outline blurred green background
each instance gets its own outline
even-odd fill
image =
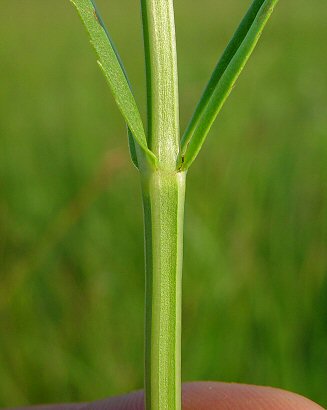
[[[141,199],[137,172],[129,162],[125,128],[96,62],[85,31],[69,1],[14,0],[1,3],[0,26],[0,406],[12,406],[32,403],[92,400],[141,388],[143,377],[143,244]],[[189,176],[186,208],[183,319],[183,380],[220,380],[277,386],[303,394],[326,406],[327,350],[327,57],[325,41],[327,37],[327,3],[322,1],[289,0],[280,2],[254,55],[222,112]],[[191,2],[187,0],[175,0],[180,73],[181,123],[183,129],[218,57],[249,3],[244,0]],[[139,2],[129,0],[97,1],[128,69],[143,115],[145,111],[144,72]]]

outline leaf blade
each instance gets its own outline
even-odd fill
[[[146,157],[153,166],[156,166],[157,160],[154,154],[149,150],[144,129],[142,120],[128,80],[124,67],[107,30],[93,0],[71,0],[78,12],[90,36],[92,44],[96,51],[99,58],[98,64],[103,72],[113,95],[116,103],[128,126],[130,133],[141,148]],[[131,152],[132,159],[134,160]]]
[[[198,154],[213,123],[223,105],[230,93],[236,81],[253,51],[270,16],[275,6],[279,0],[254,0],[249,9],[222,55],[204,91],[181,141],[181,148],[178,161],[177,168],[181,170],[185,170],[189,168]]]
[[[131,85],[125,68],[122,61],[120,56],[113,42],[108,30],[100,13],[100,12],[97,7],[95,0],[91,0],[92,3],[99,22],[105,32],[108,39],[115,53],[122,70],[128,83],[131,90],[132,91]],[[127,125],[127,131],[128,143],[130,154],[131,159],[136,168],[139,168],[135,143],[135,140],[131,131],[129,127]]]

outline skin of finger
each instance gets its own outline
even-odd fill
[[[323,408],[310,400],[299,395],[276,388],[268,387],[228,383],[206,382],[190,383],[184,385],[183,392],[183,410],[278,410],[322,410]]]
[[[274,388],[258,386],[228,383],[208,382],[194,382],[183,384],[183,410],[323,410],[323,407],[297,394]],[[144,399],[142,390],[128,394],[90,403],[37,406],[26,408],[21,408],[18,410],[144,410]]]

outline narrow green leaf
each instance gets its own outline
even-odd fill
[[[112,40],[108,30],[94,0],[91,0],[93,5],[99,22],[104,30],[109,41],[115,53],[122,70],[128,83],[131,90],[132,91],[131,83],[130,82],[128,78],[127,73],[120,56]],[[136,149],[135,144],[135,140],[131,131],[127,125],[127,128],[128,142],[130,153],[130,154],[133,164],[137,167],[135,168],[139,168]]]
[[[178,162],[178,169],[183,170],[188,169],[193,162],[201,148],[210,129],[215,119],[233,88],[234,85],[255,47],[266,24],[278,0],[254,0],[220,59],[207,85],[181,141],[181,147]]]
[[[114,46],[109,34],[97,9],[94,0],[71,0],[78,12],[91,38],[91,42],[95,49],[99,57],[98,63],[103,72],[111,90],[115,100],[126,122],[129,129],[129,141],[132,135],[137,143],[141,148],[149,162],[155,167],[157,163],[157,159],[153,153],[149,150],[141,117],[124,69],[120,58]],[[135,144],[131,143],[131,156],[135,164],[136,154]]]

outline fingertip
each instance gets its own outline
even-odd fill
[[[183,406],[183,410],[325,410],[321,406],[304,397],[297,394],[276,388],[241,384],[214,382],[192,382],[183,384],[182,392]],[[125,395],[114,397],[99,401],[89,403],[36,406],[17,409],[15,410],[144,410],[144,396],[143,391],[137,391]]]
[[[324,410],[321,406],[304,397],[294,393],[271,387],[247,385],[243,384],[208,382],[184,383],[183,390],[183,410],[255,410]]]
[[[193,382],[183,384],[183,410],[324,410],[321,406],[300,395],[276,388],[241,384],[213,382]],[[142,390],[130,394],[91,404],[81,410],[144,410],[144,399]]]

